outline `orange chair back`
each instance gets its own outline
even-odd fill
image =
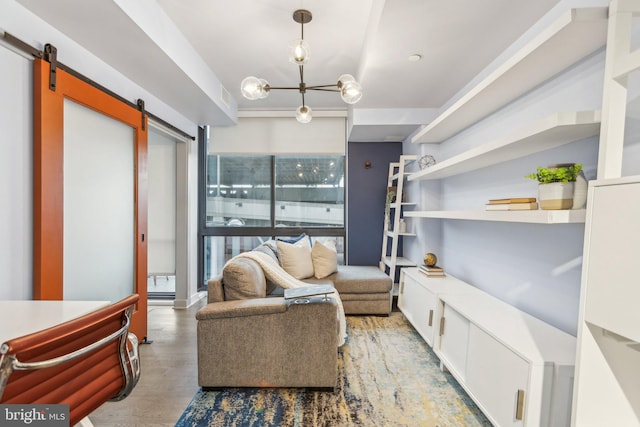
[[[13,404],[69,404],[70,425],[74,425],[108,400],[118,400],[127,396],[136,384],[140,374],[136,336],[127,332],[132,310],[140,296],[134,294],[112,305],[56,326],[5,342],[0,349],[0,403]]]

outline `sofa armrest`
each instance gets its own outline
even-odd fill
[[[197,320],[206,320],[260,315],[264,315],[282,313],[287,310],[287,305],[284,298],[254,298],[256,299],[235,300],[212,303],[208,304],[197,312],[196,317]]]
[[[207,290],[208,288],[208,295],[207,302],[212,303],[224,301],[223,278],[222,274],[218,274],[220,275],[215,276],[208,281]]]

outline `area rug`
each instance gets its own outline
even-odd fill
[[[452,377],[439,369],[439,360],[400,312],[393,312],[390,317],[353,316],[347,317],[348,341],[339,352],[338,388],[333,392],[307,391],[303,389],[244,389],[232,388],[219,391],[199,391],[175,425],[179,427],[211,426],[236,427],[271,426],[327,427],[332,426],[392,426],[459,427],[492,426]]]

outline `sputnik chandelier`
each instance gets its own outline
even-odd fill
[[[286,87],[272,87],[266,80],[252,76],[246,77],[241,84],[241,91],[244,97],[250,100],[263,99],[267,97],[271,90],[298,90],[302,97],[302,105],[299,106],[296,112],[296,119],[301,123],[309,123],[312,118],[312,109],[305,104],[305,92],[311,90],[320,91],[339,92],[343,101],[349,104],[355,104],[362,98],[362,87],[351,74],[344,74],[339,77],[337,84],[307,86],[304,81],[304,64],[308,61],[310,54],[309,46],[304,39],[304,24],[309,23],[312,19],[311,11],[300,9],[293,13],[293,20],[301,25],[301,38],[293,42],[290,48],[289,56],[289,60],[299,66],[300,82],[298,86]]]

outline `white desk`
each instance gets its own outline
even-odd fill
[[[111,304],[107,301],[65,301],[21,300],[15,301],[0,301],[0,343],[51,327],[79,317]]]

